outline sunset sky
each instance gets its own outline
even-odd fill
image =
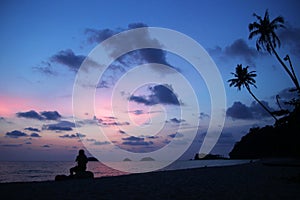
[[[275,96],[279,94],[281,103],[293,96],[287,91],[293,84],[275,57],[265,52],[256,52],[255,40],[248,40],[248,24],[254,21],[253,13],[263,16],[267,8],[271,19],[280,15],[284,17],[286,28],[278,31],[282,45],[278,52],[282,58],[289,53],[298,78],[300,77],[299,59],[300,55],[300,23],[299,2],[295,0],[261,1],[135,1],[68,1],[17,1],[13,0],[0,2],[0,70],[0,160],[73,160],[79,148],[86,148],[90,157],[95,152],[118,148],[133,153],[155,152],[175,140],[175,146],[187,148],[192,143],[188,152],[182,157],[189,160],[201,147],[212,116],[210,86],[206,86],[206,79],[196,72],[192,65],[179,56],[166,51],[148,49],[130,53],[115,60],[92,89],[95,91],[93,111],[86,110],[85,95],[80,96],[80,108],[75,108],[77,113],[73,112],[74,105],[73,92],[77,83],[82,87],[90,88],[89,82],[83,83],[76,82],[79,72],[85,73],[80,67],[85,59],[92,67],[94,63],[86,57],[104,40],[120,32],[143,27],[156,27],[170,29],[183,34],[200,44],[212,59],[220,72],[226,95],[226,106],[223,114],[225,121],[221,136],[211,152],[227,156],[234,144],[252,127],[273,124],[274,120],[259,106],[245,89],[239,91],[235,88],[230,88],[227,80],[231,78],[237,64],[248,66],[257,73],[256,84],[257,88],[252,88],[253,93],[272,110],[278,109]],[[96,127],[105,132],[106,138],[96,132],[90,133]],[[147,84],[132,85],[132,83],[142,83],[149,79]],[[145,40],[151,40],[151,34],[146,35]],[[182,44],[177,41],[173,42],[180,48]],[[147,65],[147,63],[157,63],[162,65]],[[176,157],[176,151],[169,155]],[[93,73],[95,67],[88,73]]]

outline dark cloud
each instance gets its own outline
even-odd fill
[[[57,120],[61,118],[61,115],[56,111],[44,111],[40,113],[45,119],[50,120]]]
[[[108,127],[109,126],[123,126],[130,125],[130,123],[128,122],[117,122],[115,117],[106,117],[102,119],[98,119],[98,124],[99,122],[100,126]]]
[[[25,133],[17,130],[15,130],[11,132],[7,132],[6,135],[7,137],[16,138],[22,137],[26,137],[29,136]]]
[[[61,64],[69,68],[69,70],[76,72],[77,72],[82,63],[86,57],[87,56],[79,55],[75,55],[75,53],[70,49],[66,49],[68,50],[63,50],[58,52],[58,53],[54,55],[50,58],[50,62],[55,63]]]
[[[253,116],[251,111],[249,107],[248,107],[244,104],[240,102],[234,102],[232,106],[231,107],[227,109],[226,115],[235,119],[253,119]]]
[[[266,117],[270,117],[270,114],[266,111],[264,110],[260,104],[255,101],[253,101],[250,106],[250,108],[255,118],[259,118],[260,119]],[[272,112],[273,110],[274,112],[274,109],[270,107],[266,101],[261,101],[261,102],[266,108]]]
[[[109,88],[110,87],[108,81],[102,80],[101,80],[99,84],[98,83],[97,88]]]
[[[58,137],[63,138],[73,139],[76,138],[74,139],[78,138],[77,135],[73,134],[68,135],[70,134],[66,134]]]
[[[179,124],[183,122],[185,122],[185,120],[183,119],[172,118],[171,120],[170,118],[170,122],[174,123]]]
[[[111,143],[107,141],[94,141],[94,143],[92,144],[97,145],[106,145]]]
[[[35,67],[33,67],[33,70],[49,76],[55,76],[59,74],[53,69],[53,67],[49,61],[42,61],[40,65]]]
[[[282,45],[285,46],[287,46],[290,50],[291,54],[292,54],[297,57],[300,57],[300,28],[294,27],[293,27],[289,24],[286,25],[287,28],[283,29],[280,30],[278,35]]]
[[[41,137],[39,134],[35,133],[31,133],[30,137]]]
[[[173,134],[167,135],[172,138],[178,137],[176,138],[180,138],[184,136],[182,133],[177,133],[179,132]]]
[[[20,112],[16,113],[17,117],[29,118],[33,119],[42,120],[44,119],[40,114],[33,110],[26,112]]]
[[[173,91],[172,86],[168,85],[156,85],[152,87],[149,87],[149,91],[152,93],[148,96],[137,96],[133,95],[129,97],[129,101],[133,101],[137,103],[142,104],[149,106],[159,104],[179,105],[180,105],[180,103],[177,98]]]
[[[50,145],[44,145],[40,147],[46,148],[50,148]]]
[[[294,108],[294,106],[286,104],[288,102],[292,100],[293,99],[297,99],[298,97],[297,92],[290,92],[291,88],[287,88],[280,91],[277,95],[270,97],[273,99],[274,99],[278,98],[278,102],[283,109],[293,110]]]
[[[208,49],[208,50],[211,55],[219,57],[220,59],[227,60],[230,58],[234,58],[243,59],[245,62],[254,67],[256,65],[255,64],[254,60],[260,55],[264,55],[264,54],[259,52],[254,48],[249,46],[244,39],[237,39],[231,44],[222,49],[221,47],[217,46],[216,47],[212,49]]]
[[[76,136],[80,138],[86,137],[87,136],[81,133],[76,133]]]
[[[29,127],[23,129],[26,130],[35,132],[39,132],[41,131],[37,128]]]
[[[143,110],[133,110],[135,111],[130,111],[130,113],[132,113],[136,115],[140,115],[145,113],[144,112]]]
[[[144,141],[144,138],[134,137],[136,136],[129,136],[131,137],[122,138],[122,140],[133,141]]]
[[[126,134],[126,132],[122,130],[119,130],[119,133],[124,134]]]
[[[95,139],[91,139],[87,138],[86,141],[89,142],[95,142],[96,140]]]
[[[53,68],[53,64],[59,64],[65,67],[69,70],[73,72],[77,72],[81,65],[84,61],[88,63],[90,67],[91,66],[97,66],[97,63],[95,62],[83,55],[77,55],[70,49],[65,49],[67,50],[62,50],[55,54],[50,57],[48,61],[44,61],[39,65],[41,66],[33,67],[33,69],[46,75],[58,75],[58,72]]]
[[[39,113],[33,110],[29,110],[31,111],[24,112],[20,112],[16,113],[17,117],[29,118],[33,119],[42,120],[57,120],[61,118],[61,115],[56,111],[44,111]]]
[[[66,121],[60,121],[60,122],[53,124],[43,125],[43,129],[45,130],[60,131],[72,131],[75,126],[76,125],[72,122]]]
[[[270,117],[270,115],[263,109],[261,105],[260,105],[256,102],[253,101],[250,106],[248,106],[240,102],[234,102],[232,106],[231,107],[227,109],[226,115],[234,119],[261,119],[266,117]],[[264,101],[260,101],[271,111],[273,111],[273,109],[269,107],[268,103]]]
[[[199,118],[202,119],[209,118],[211,117],[207,114],[203,112],[201,112]]]
[[[141,146],[146,146],[154,144],[152,141],[146,142],[148,141],[128,141],[121,143],[124,145]]]
[[[130,23],[127,28],[123,28],[109,29],[98,29],[88,28],[85,30],[85,34],[89,37],[87,39],[89,43],[94,43],[98,44],[112,36],[121,32],[124,31],[137,28],[148,27],[146,24],[142,23]]]
[[[113,67],[117,70],[124,70],[123,66],[125,67],[147,63],[158,63],[166,65],[172,68],[175,68],[167,62],[166,56],[166,52],[160,49],[153,49],[149,48],[147,49],[139,49],[128,53],[120,57],[113,63],[111,67]],[[87,39],[88,43],[94,44],[98,44],[108,38],[123,31],[129,30],[137,28],[148,27],[145,23],[130,23],[127,28],[105,29],[93,29],[89,28],[85,30],[85,34],[87,35]],[[158,41],[151,38],[148,32],[149,31],[145,31],[141,34],[136,34],[134,39],[128,35],[128,39],[124,41],[118,41],[118,44],[111,43],[109,47],[113,49],[112,56],[116,55],[121,51],[122,46],[126,47],[130,46],[134,48],[138,46],[138,44],[155,44],[161,46]],[[162,69],[154,68],[157,70],[161,70]]]
[[[137,137],[133,136],[129,136],[131,137],[122,138],[122,140],[126,141],[121,144],[126,145],[141,146],[147,145],[145,146],[150,145],[154,143],[152,141],[148,141],[150,142],[144,140],[144,138]]]

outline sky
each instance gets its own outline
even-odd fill
[[[271,19],[278,16],[284,16],[286,28],[277,32],[282,44],[278,52],[282,58],[288,53],[295,67],[295,73],[299,78],[300,70],[297,65],[300,60],[300,23],[299,2],[295,0],[259,1],[164,1],[68,1],[11,1],[0,2],[0,70],[0,160],[73,160],[80,148],[86,149],[89,156],[95,156],[105,160],[120,160],[131,156],[136,159],[157,154],[175,158],[189,159],[207,144],[208,150],[203,152],[227,156],[234,145],[252,127],[271,125],[275,122],[254,100],[245,89],[240,90],[230,87],[227,81],[231,78],[237,64],[242,64],[257,73],[256,82],[257,88],[252,88],[253,93],[272,110],[279,110],[275,97],[279,94],[281,104],[293,96],[288,90],[293,84],[275,57],[265,52],[258,52],[255,47],[255,40],[249,40],[248,24],[255,21],[253,13],[263,16],[267,8]],[[104,55],[95,51],[103,42],[119,33],[145,27],[144,34],[105,46],[110,56],[123,50],[118,45],[128,48],[142,42],[156,43],[163,47],[160,40],[152,40],[155,34],[151,32],[150,27],[164,28],[183,35],[203,47],[203,53],[186,48],[186,55],[201,55],[212,59],[206,67],[218,71],[219,75],[211,82],[196,70],[192,64],[175,53],[159,49],[139,49],[118,57],[103,71],[101,63]],[[212,107],[216,99],[216,94],[223,94],[224,89],[224,108],[217,110]],[[173,40],[174,47],[184,49],[184,42]],[[218,86],[219,77],[223,87]],[[97,82],[92,84],[92,76]],[[99,76],[101,69],[103,73]]]

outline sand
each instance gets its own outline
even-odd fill
[[[214,167],[180,170],[126,175],[114,177],[107,177],[97,178],[90,180],[70,180],[59,182],[52,181],[40,182],[18,183],[4,183],[0,184],[0,189],[1,199],[56,199],[54,200],[67,199],[73,200],[76,199],[111,199],[120,200],[124,199],[137,200],[142,199],[161,200],[169,200],[180,199],[184,200],[195,199],[199,200],[206,199],[212,200],[217,199],[289,199],[293,200],[300,199],[300,166],[294,165],[266,165],[261,162],[250,163],[232,166]]]

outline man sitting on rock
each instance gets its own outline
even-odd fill
[[[77,162],[77,166],[71,168],[70,170],[70,174],[71,176],[74,175],[74,171],[76,174],[81,172],[85,172],[87,167],[88,159],[83,149],[80,149],[79,152],[78,156],[77,156],[75,161]]]

